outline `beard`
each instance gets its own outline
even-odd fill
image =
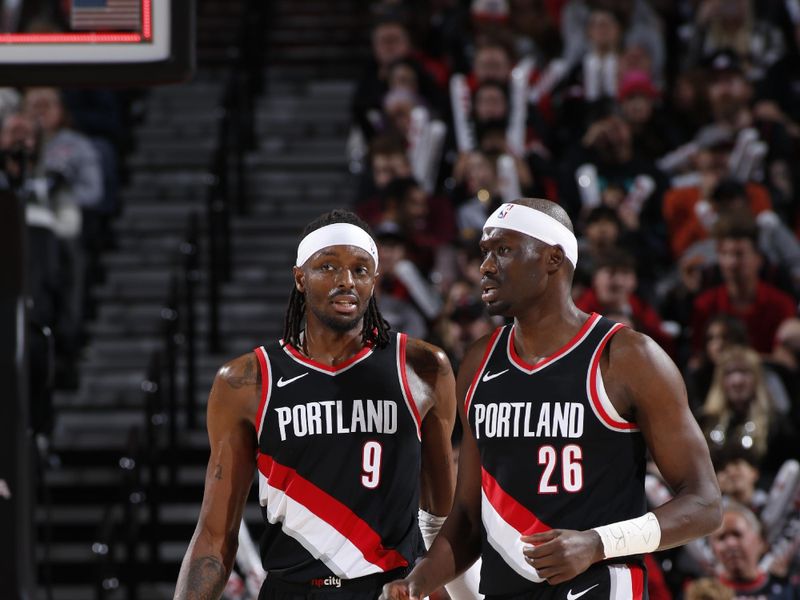
[[[351,317],[338,316],[327,314],[312,307],[308,307],[318,320],[330,329],[339,333],[345,333],[357,328],[362,321],[366,310],[359,312]]]

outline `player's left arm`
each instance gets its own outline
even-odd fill
[[[416,399],[426,408],[421,427],[422,449],[419,526],[426,549],[430,552],[434,543],[452,509],[455,492],[455,476],[452,455],[451,437],[456,415],[456,385],[452,368],[445,353],[435,346],[416,340],[409,340],[406,353],[409,384]],[[407,593],[413,598],[412,589],[419,589],[420,582],[430,582],[432,575],[441,582],[437,586],[444,584],[450,597],[456,600],[482,600],[478,590],[480,566],[473,557],[459,567],[450,541],[440,542],[441,546],[437,557],[428,556],[428,577],[417,572],[420,580],[409,588],[410,579],[391,583],[384,587],[383,598],[403,597]],[[447,523],[460,532],[463,521],[457,517],[455,521]],[[460,559],[466,550],[462,544],[457,551]],[[442,578],[443,573],[453,573]],[[463,450],[460,459],[464,462]],[[469,566],[467,571],[458,573]]]
[[[677,367],[662,349],[649,337],[629,330],[623,330],[611,340],[608,367],[610,383],[621,389],[623,399],[630,407],[631,420],[635,421],[643,435],[652,456],[662,475],[675,494],[672,500],[653,511],[660,529],[659,550],[668,549],[709,534],[719,527],[721,520],[720,492],[706,441],[688,406],[685,384]]]
[[[711,533],[721,522],[720,493],[706,442],[689,409],[684,382],[675,364],[653,340],[639,333],[624,329],[612,338],[601,360],[602,375],[607,392],[617,410],[624,418],[637,424],[658,467],[675,494],[672,500],[653,511],[635,519],[601,526],[587,531],[554,530],[522,538],[533,547],[523,551],[527,559],[550,584],[557,584],[573,578],[594,563],[606,559],[670,548]]]
[[[423,416],[421,429],[422,451],[420,481],[420,508],[430,514],[443,517],[449,513],[452,506],[455,484],[452,462],[452,451],[451,438],[456,414],[455,383],[452,368],[446,355],[440,348],[419,340],[409,338],[406,349],[407,371],[409,385],[415,398],[430,407]]]

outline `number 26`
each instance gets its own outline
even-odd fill
[[[582,449],[578,445],[571,444],[564,447],[561,454],[562,478],[562,484],[565,491],[573,493],[581,490],[583,486],[582,459]],[[541,446],[538,453],[538,464],[545,466],[538,487],[539,494],[554,494],[559,492],[558,486],[550,482],[557,463],[557,450],[551,446]]]

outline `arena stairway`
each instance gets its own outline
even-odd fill
[[[135,130],[136,149],[126,160],[131,179],[123,191],[124,211],[114,224],[116,247],[102,257],[107,279],[92,290],[97,306],[96,317],[88,323],[89,339],[80,363],[80,388],[73,392],[58,392],[55,397],[56,423],[43,460],[44,480],[36,510],[38,599],[76,600],[129,598],[127,579],[137,577],[136,597],[152,599],[171,598],[180,563],[198,516],[208,449],[204,417],[207,394],[217,368],[226,361],[280,335],[297,238],[304,225],[324,211],[351,203],[355,191],[344,153],[349,126],[348,108],[359,63],[365,52],[363,18],[355,0],[297,3],[290,0],[275,1],[265,45],[268,49],[265,90],[256,107],[255,131],[259,146],[245,157],[249,212],[231,218],[233,271],[221,290],[220,327],[222,348],[212,353],[208,344],[207,237],[202,216],[212,175],[208,171],[220,115],[225,67],[237,57],[232,40],[238,27],[240,2],[201,2],[198,26],[200,69],[192,82],[153,90],[147,97],[146,120]],[[153,526],[145,500],[126,513],[114,502],[129,492],[123,485],[131,428],[146,429],[145,397],[150,353],[163,346],[162,313],[189,214],[200,214],[200,275],[197,286],[196,428],[189,428],[183,408],[178,413],[178,446],[172,457],[177,465],[173,484],[166,464],[155,472],[157,480],[139,482],[159,491],[158,522]],[[111,510],[116,529],[136,525],[135,561],[130,561],[125,547],[104,548],[97,534]],[[260,533],[260,514],[253,492],[245,515],[254,537]],[[184,390],[184,358],[178,362],[178,390]]]

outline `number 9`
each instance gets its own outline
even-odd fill
[[[382,447],[380,443],[376,441],[369,441],[364,444],[362,452],[362,471],[361,482],[364,487],[368,489],[375,489],[380,484],[380,474]]]

